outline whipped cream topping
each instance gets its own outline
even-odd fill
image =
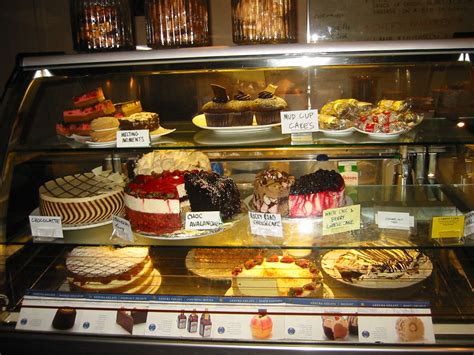
[[[209,158],[204,153],[198,152],[174,151],[154,151],[145,155],[137,161],[134,171],[135,175],[151,175],[152,173],[159,174],[165,171],[183,170],[210,170],[211,168]]]

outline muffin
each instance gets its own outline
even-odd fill
[[[277,123],[281,122],[280,112],[288,106],[285,100],[281,98],[274,95],[277,88],[278,87],[271,84],[269,84],[263,91],[258,94],[258,98],[253,101],[252,106],[252,110],[254,111],[256,119],[258,125],[264,125]]]
[[[238,92],[231,101],[233,111],[235,112],[232,115],[231,124],[234,126],[247,126],[252,125],[253,121],[252,104],[250,95],[246,94],[242,91],[238,91]]]
[[[234,104],[230,100],[225,88],[219,85],[211,84],[212,89],[214,93],[212,100],[206,103],[202,106],[202,110],[205,116],[207,126],[212,127],[226,127],[232,125],[232,116],[233,108]]]

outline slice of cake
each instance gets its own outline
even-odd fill
[[[105,97],[103,91],[101,87],[99,87],[95,89],[79,95],[73,97],[73,103],[74,107],[79,108],[81,108],[89,106],[96,104],[105,100]]]
[[[317,171],[307,175],[301,176],[290,189],[289,202],[289,217],[312,217],[321,216],[324,210],[344,206],[345,202],[345,184],[341,175],[333,170],[329,171],[320,169]]]
[[[236,214],[240,212],[240,193],[235,183],[231,178],[223,176],[213,172],[203,171],[186,173],[184,177],[186,191],[188,195],[192,211],[220,211],[222,219],[229,219]]]
[[[290,187],[294,184],[295,178],[287,173],[274,169],[268,169],[257,173],[254,184],[254,191],[252,199],[252,204],[256,211],[264,213],[278,213],[284,216],[288,215],[288,196],[290,191]]]
[[[180,171],[176,171],[170,172],[168,171],[161,174],[145,175],[138,175],[126,186],[125,193],[125,208],[127,217],[135,231],[154,234],[167,233],[172,232],[181,228],[181,212],[184,211],[189,204],[184,186],[184,173]]]
[[[261,256],[248,260],[242,265],[235,268],[232,273],[232,285],[233,295],[253,296],[258,297],[265,296],[282,297],[280,296],[299,297],[323,297],[323,290],[322,275],[318,268],[313,263],[306,259],[296,259],[290,256],[279,256],[275,255],[267,258]]]
[[[67,110],[63,111],[63,118],[64,122],[68,123],[75,122],[88,122],[95,118],[112,114],[115,112],[115,108],[113,104],[110,100],[106,100],[84,108],[76,108],[71,110]]]
[[[123,117],[119,118],[120,126],[120,130],[137,130],[148,129],[149,131],[153,131],[159,128],[159,116],[157,113],[147,112],[139,112]]]

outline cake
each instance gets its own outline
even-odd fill
[[[82,108],[96,104],[105,100],[105,97],[103,91],[101,87],[99,87],[95,89],[81,94],[73,97],[73,104],[75,108]]]
[[[395,246],[403,246],[399,243],[384,241],[382,242],[370,242],[360,245],[364,248],[342,250],[335,254],[335,259],[329,261],[336,276],[342,280],[352,283],[368,280],[382,280],[420,278],[420,272],[427,273],[431,273],[431,262],[427,256],[417,249],[394,249]]]
[[[133,100],[131,101],[124,102],[122,103],[118,103],[114,104],[116,111],[114,116],[118,118],[129,116],[135,113],[143,112],[141,104],[142,103],[138,100]]]
[[[232,290],[234,296],[270,296],[279,297],[283,296],[294,297],[323,297],[323,291],[322,274],[313,263],[306,259],[298,259],[288,256],[280,256],[275,255],[268,257],[259,256],[248,260],[242,265],[235,267],[232,273]]]
[[[62,121],[56,124],[56,134],[64,136],[69,137],[72,135],[77,135],[86,137],[90,135],[90,133],[91,127],[89,122],[69,123],[67,123],[63,121]]]
[[[228,96],[225,88],[219,85],[211,84],[212,89],[214,94],[212,100],[204,104],[201,109],[205,116],[206,121],[206,125],[210,127],[224,127],[232,125],[232,117],[231,113],[234,112],[234,105],[231,101]]]
[[[123,200],[124,196],[124,178],[121,174],[94,168],[93,172],[71,175],[49,181],[42,185],[39,190],[40,206],[40,213],[45,216],[60,216],[63,224],[80,225],[105,222],[110,220],[113,215],[119,215],[123,212],[124,206]]]
[[[277,123],[281,122],[280,112],[288,106],[285,100],[281,98],[274,95],[277,88],[278,87],[271,84],[269,84],[262,92],[258,93],[258,97],[253,101],[252,105],[252,109],[254,112],[257,124],[260,125],[265,125]]]
[[[91,121],[90,127],[91,127],[90,135],[93,141],[98,142],[105,142],[112,141],[116,140],[116,133],[119,129],[119,122],[117,118],[113,117],[100,117]]]
[[[58,308],[53,319],[52,323],[52,327],[59,330],[67,330],[73,328],[76,318],[76,313],[77,315],[76,309],[72,308],[62,307],[63,308]]]
[[[302,176],[296,180],[295,184],[291,186],[289,197],[289,217],[314,217],[321,216],[324,210],[344,206],[345,202],[345,185],[344,180],[340,174],[333,170],[329,171],[321,169],[313,173]]]
[[[272,335],[273,327],[273,323],[271,318],[267,314],[265,309],[259,309],[259,314],[252,317],[250,324],[251,332],[253,337],[257,339],[269,339]]]
[[[133,334],[133,329],[134,325],[139,324],[145,323],[147,318],[147,311],[137,310],[133,310],[129,311],[125,309],[121,309],[117,311],[116,319],[116,323],[124,329],[131,334]]]
[[[66,267],[68,275],[67,279],[72,291],[89,292],[114,293],[155,293],[159,287],[161,281],[161,277],[159,273],[154,267],[150,257],[148,247],[130,247],[116,248],[109,246],[80,246],[74,248],[68,255],[66,259]]]
[[[189,204],[184,186],[184,173],[180,171],[166,172],[160,174],[146,175],[137,175],[132,181],[127,184],[125,192],[125,207],[127,219],[130,221],[132,227],[135,231],[153,234],[168,233],[181,229],[181,215]]]
[[[252,125],[253,121],[252,103],[250,95],[246,94],[242,91],[238,91],[238,92],[231,101],[232,110],[234,110],[231,116],[231,126],[247,126]]]
[[[68,123],[77,122],[88,122],[95,118],[112,114],[115,112],[115,108],[113,104],[110,100],[106,100],[84,108],[76,108],[69,110],[63,111],[63,118],[64,122]]]
[[[202,171],[189,172],[184,175],[185,187],[189,200],[192,211],[219,211],[223,220],[228,219],[240,212],[240,193],[235,183],[231,178],[220,175],[214,172]]]
[[[424,339],[424,325],[420,318],[413,316],[398,317],[395,327],[398,337],[402,342],[420,341]]]
[[[349,327],[349,334],[356,336],[358,336],[358,316],[348,316],[347,319]]]
[[[295,183],[295,178],[287,173],[271,168],[258,173],[255,178],[254,185],[254,191],[252,199],[252,206],[256,211],[264,213],[278,213],[284,216],[288,215],[289,210],[288,203],[288,199],[290,188]]]
[[[348,336],[349,332],[349,326],[347,321],[345,317],[339,316],[322,316],[322,324],[324,333],[329,340],[343,340]]]
[[[148,129],[150,132],[155,130],[160,127],[159,122],[159,116],[157,113],[147,112],[139,112],[123,117],[119,118],[120,126],[120,130],[141,130]]]
[[[159,150],[148,153],[142,156],[137,162],[134,171],[135,175],[143,175],[160,174],[166,171],[172,171],[177,170],[181,171],[190,170],[211,170],[211,165],[209,159],[205,154],[200,152],[176,151],[163,151]]]

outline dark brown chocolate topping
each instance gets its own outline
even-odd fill
[[[275,96],[270,92],[266,91],[263,91],[258,94],[258,98],[265,99],[269,99]]]
[[[251,100],[251,96],[239,90],[237,94],[234,97],[235,100],[242,101],[249,101]]]
[[[213,84],[211,84],[211,86],[215,96],[213,97],[212,101],[216,103],[226,103],[229,101],[229,97],[228,96],[225,88],[221,86]]]

